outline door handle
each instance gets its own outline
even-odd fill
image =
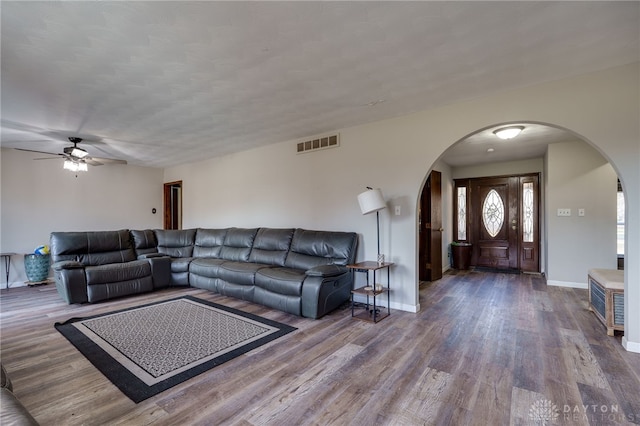
[[[512,227],[513,230],[516,230],[517,228],[514,224]]]

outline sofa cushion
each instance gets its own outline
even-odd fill
[[[85,268],[86,281],[88,285],[111,283],[134,280],[151,276],[151,267],[149,262],[145,260],[136,260],[125,263],[117,264],[109,264],[94,266],[89,266]]]
[[[198,228],[196,234],[193,256],[198,258],[211,257],[218,258],[220,255],[220,251],[223,245],[227,231],[227,229],[206,229]]]
[[[221,259],[209,258],[194,258],[189,267],[189,273],[210,278],[218,278],[220,266],[226,261]]]
[[[51,259],[53,263],[70,260],[79,262],[85,265],[90,266],[111,263],[119,263],[128,262],[136,259],[136,255],[132,243],[130,234],[128,230],[121,230],[117,231],[75,232],[52,232],[50,236]]]
[[[219,266],[218,274],[220,278],[230,283],[234,283],[240,285],[254,285],[256,272],[263,268],[268,268],[270,265],[242,262],[226,261]]]
[[[171,273],[185,272],[189,271],[190,264],[194,258],[190,257],[181,257],[177,258],[171,258]]]
[[[196,229],[190,229],[186,230],[157,230],[155,231],[158,242],[158,252],[175,258],[184,257],[192,257],[195,241]]]
[[[225,237],[224,244],[220,252],[220,258],[221,258],[226,260],[248,262],[251,250],[258,228],[245,229],[243,228],[229,228]]]
[[[156,235],[153,230],[148,229],[146,230],[131,230],[131,235],[133,238],[134,248],[137,256],[139,256],[158,252],[157,247],[158,243],[157,240]]]
[[[306,277],[305,271],[288,268],[276,267],[271,268],[264,268],[257,271],[255,277],[255,284],[256,286],[275,293],[286,295],[300,296],[302,292],[302,284]]]
[[[357,237],[356,233],[340,232],[314,231],[300,229],[296,229],[293,238],[290,251],[285,262],[285,266],[290,268],[307,270],[317,266],[327,264],[346,265],[353,262],[355,258],[355,251],[357,243]]]
[[[260,228],[255,237],[249,258],[250,262],[274,265],[280,266],[284,266],[285,260],[290,247],[291,242],[295,230],[293,228],[287,229]]]

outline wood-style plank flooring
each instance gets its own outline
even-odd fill
[[[459,273],[451,272],[435,283],[423,283],[420,290],[421,313],[415,314],[397,311],[377,325],[351,319],[347,306],[317,321],[301,318],[246,302],[195,289],[172,289],[90,305],[66,305],[58,296],[54,286],[2,290],[0,298],[1,358],[13,381],[15,393],[42,425],[214,425],[403,425],[640,424],[640,355],[627,352],[620,345],[620,336],[608,337],[603,326],[587,308],[587,290],[548,287],[543,277],[470,271]],[[140,403],[134,404],[84,358],[52,325],[57,322],[171,298],[181,294],[189,294],[293,325],[299,330]]]

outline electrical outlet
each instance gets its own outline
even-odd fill
[[[561,208],[557,209],[557,216],[560,216],[567,217],[571,216],[571,209],[565,208]]]
[[[395,215],[401,215],[401,207],[400,205],[396,205],[395,208]]]
[[[585,216],[585,210],[584,208],[580,208],[579,210],[578,208],[578,216],[583,217]]]

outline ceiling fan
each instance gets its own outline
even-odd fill
[[[15,149],[29,152],[34,152],[49,155],[61,156],[65,159],[63,167],[68,170],[76,172],[79,171],[87,171],[87,165],[98,166],[105,164],[127,164],[126,160],[95,157],[93,157],[84,149],[77,146],[84,140],[78,137],[68,137],[68,140],[74,145],[63,148],[63,153],[54,153],[18,148]],[[48,157],[44,158],[35,158],[35,160],[43,160],[54,159],[57,157]]]

